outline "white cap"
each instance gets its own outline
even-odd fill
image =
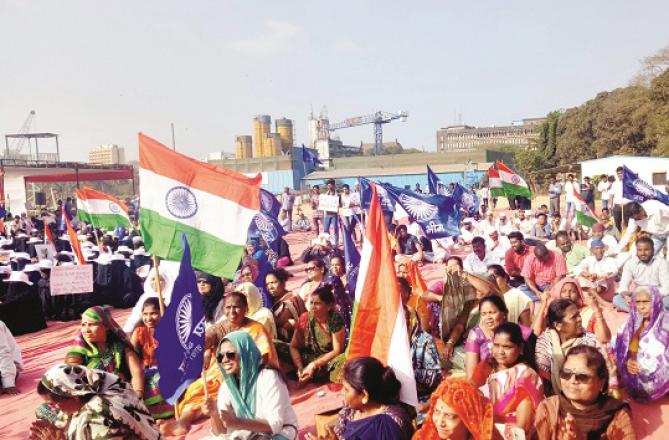
[[[12,271],[9,278],[2,281],[9,283],[12,282],[21,282],[31,286],[33,285],[33,283],[29,281],[27,274],[22,271]]]

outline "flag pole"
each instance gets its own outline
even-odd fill
[[[154,255],[152,258],[155,271],[155,277],[153,289],[158,293],[160,312],[161,316],[163,316],[165,312],[165,307],[164,300],[160,283],[159,262],[158,257]]]

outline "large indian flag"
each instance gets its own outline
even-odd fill
[[[88,187],[76,190],[77,204],[77,212],[80,220],[93,225],[93,226],[111,230],[119,226],[130,227],[130,223],[127,206],[121,201],[115,197],[93,189]]]
[[[505,196],[505,194],[500,176],[499,171],[492,166],[488,170],[489,186],[490,192],[490,196],[494,198],[503,197]]]
[[[580,194],[575,188],[579,185],[574,184],[572,187],[574,196],[578,201],[580,206],[576,210],[576,216],[577,224],[583,225],[587,227],[591,227],[599,221],[598,217],[590,208]]]
[[[173,151],[151,138],[139,133],[140,183],[140,224],[146,249],[152,254],[173,261],[180,261],[182,253],[180,234],[185,233],[191,248],[191,261],[195,268],[220,277],[232,278],[240,262],[247,237],[247,231],[254,216],[259,210],[261,175],[250,178],[235,172],[204,163]]]
[[[400,399],[407,404],[417,406],[416,386],[404,312],[398,287],[391,248],[375,184],[370,184],[372,192],[370,207],[366,225],[359,272],[355,292],[354,314],[347,355],[348,359],[365,356],[375,357],[386,365],[392,367],[396,376],[401,383]]]
[[[525,180],[501,162],[497,162],[497,167],[504,191],[507,197],[515,197],[519,196],[529,198],[531,198],[531,192]]]

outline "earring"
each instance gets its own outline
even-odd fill
[[[366,396],[362,398],[362,404],[365,405],[368,403],[368,399]]]

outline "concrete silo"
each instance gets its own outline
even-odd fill
[[[282,147],[282,152],[289,152],[294,145],[293,132],[293,121],[284,117],[275,121],[276,132],[280,135],[281,139]]]
[[[254,157],[263,157],[268,156],[265,149],[265,140],[267,136],[271,130],[271,117],[268,115],[259,115],[254,118],[254,145],[253,152]]]
[[[253,149],[252,136],[248,135],[243,135],[235,137],[236,155],[236,159],[249,159],[253,157]]]
[[[264,151],[266,157],[277,156],[281,155],[282,147],[282,139],[279,133],[268,133],[264,141]]]

